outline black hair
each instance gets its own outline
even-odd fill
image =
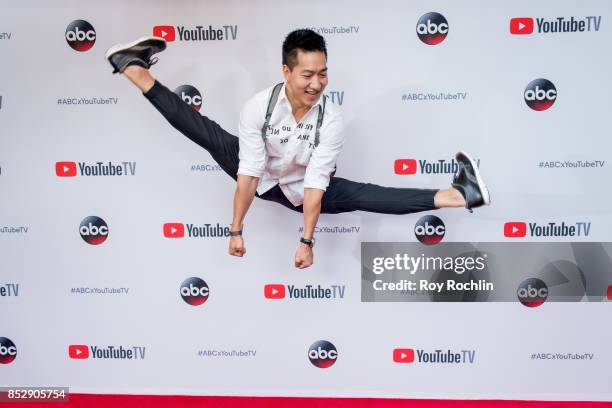
[[[327,59],[327,52],[325,40],[322,36],[309,29],[299,29],[293,31],[288,34],[283,43],[282,50],[282,63],[292,69],[297,65],[297,58],[298,50],[307,51],[305,52],[322,51]]]

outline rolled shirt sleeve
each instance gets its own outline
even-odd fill
[[[340,114],[336,114],[327,121],[321,126],[319,144],[314,150],[306,169],[304,180],[304,188],[316,188],[325,191],[329,185],[330,175],[335,168],[336,163],[344,143],[344,124]]]
[[[266,163],[266,153],[265,144],[262,138],[261,133],[265,118],[265,114],[255,97],[247,102],[241,111],[239,125],[239,163],[238,174],[246,175],[254,177],[261,177],[264,171]]]

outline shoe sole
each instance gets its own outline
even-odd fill
[[[163,38],[157,37],[142,37],[132,42],[125,44],[118,44],[114,46],[107,50],[105,57],[107,60],[111,58],[116,53],[130,49],[136,47],[141,47],[142,49],[154,47],[159,48],[152,55],[159,52],[163,51],[166,47],[166,42]]]
[[[471,165],[479,187],[481,191],[484,205],[490,205],[490,195],[488,189],[483,181],[481,177],[477,166],[473,159],[464,151],[460,151],[457,156],[461,155],[466,158]]]

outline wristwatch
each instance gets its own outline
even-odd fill
[[[300,238],[300,243],[306,244],[312,248],[313,248],[315,243],[315,239],[314,238],[310,239],[307,239],[303,237]]]

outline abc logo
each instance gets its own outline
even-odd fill
[[[332,366],[336,361],[338,357],[338,353],[337,350],[333,344],[327,341],[322,340],[316,342],[310,346],[308,353],[308,357],[311,363],[315,366],[319,368],[327,368]]]
[[[415,225],[414,232],[417,239],[422,243],[426,245],[433,245],[439,243],[443,238],[445,234],[445,225],[441,219],[436,216],[428,215],[419,219]]]
[[[82,20],[75,20],[68,25],[65,34],[66,41],[70,47],[77,51],[82,52],[89,50],[94,46],[96,38],[96,33],[93,27],[89,22]]]
[[[95,216],[89,216],[84,219],[81,223],[79,228],[79,232],[84,241],[92,245],[98,245],[103,243],[107,239],[109,232],[108,226],[104,220],[99,217]]]
[[[193,306],[198,306],[204,304],[207,300],[209,296],[209,288],[205,281],[196,277],[192,277],[185,280],[181,285],[180,290],[180,294],[183,300],[187,303]]]
[[[524,94],[524,98],[527,105],[532,109],[538,111],[546,110],[553,105],[557,97],[557,91],[553,83],[549,80],[540,78],[532,81],[526,87]]]
[[[517,295],[520,302],[527,307],[536,307],[542,305],[546,300],[548,296],[548,287],[542,280],[535,278],[529,278],[521,283],[517,291]]]
[[[442,42],[447,36],[449,29],[448,23],[444,16],[435,12],[430,12],[420,17],[417,23],[416,30],[417,35],[422,42],[429,45],[436,45]]]
[[[8,364],[14,361],[17,355],[17,349],[14,343],[9,339],[4,337],[0,337],[0,364]]]
[[[195,87],[188,85],[182,85],[175,89],[174,93],[178,95],[183,101],[192,107],[199,112],[201,108],[202,104],[202,97],[199,91]]]

